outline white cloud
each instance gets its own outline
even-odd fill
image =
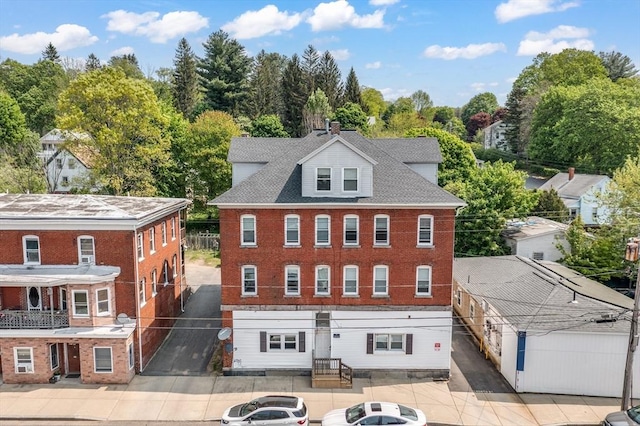
[[[407,89],[398,89],[384,88],[379,90],[382,94],[385,101],[394,101],[401,97],[408,97],[414,92]]]
[[[303,14],[297,13],[291,13],[284,11],[279,11],[277,7],[273,5],[268,5],[261,9],[256,11],[248,11],[239,16],[232,21],[223,25],[221,29],[237,39],[248,39],[255,38],[271,34],[276,35],[280,34],[284,31],[288,31],[299,25],[303,18]]]
[[[335,50],[330,50],[330,52],[334,59],[338,61],[341,61],[349,59],[350,55],[350,53],[348,49],[339,49]]]
[[[368,69],[377,69],[381,68],[382,65],[380,61],[376,61],[374,62],[365,64],[365,68]]]
[[[489,55],[499,51],[506,52],[506,46],[502,43],[486,43],[482,44],[471,44],[465,47],[442,47],[438,45],[433,45],[426,48],[423,53],[424,56],[430,58],[438,58],[447,60],[451,60],[460,58],[469,59],[474,59],[478,57]]]
[[[110,56],[119,56],[129,54],[133,54],[134,52],[134,48],[129,46],[125,46],[111,51]]]
[[[369,4],[373,6],[386,6],[395,4],[399,2],[401,0],[369,0]]]
[[[469,85],[474,90],[478,92],[481,92],[486,91],[487,87],[495,87],[499,85],[497,82],[483,83],[479,82],[475,82]]]
[[[385,11],[381,10],[377,10],[373,13],[368,15],[358,15],[353,7],[345,0],[338,0],[330,3],[321,3],[313,10],[313,14],[305,21],[311,25],[312,31],[336,30],[346,27],[363,28],[381,28],[385,25],[383,19]]]
[[[534,56],[542,52],[547,52],[553,54],[568,48],[575,48],[581,50],[593,50],[594,46],[593,42],[587,38],[590,34],[589,29],[570,26],[561,25],[545,33],[533,31],[528,32],[520,42],[517,54],[519,56]]]
[[[140,14],[123,10],[118,10],[107,13],[101,18],[108,18],[107,30],[122,33],[148,37],[151,42],[156,43],[165,43],[169,40],[188,33],[195,32],[203,28],[208,27],[208,18],[201,16],[198,12],[188,11],[182,11],[170,12],[162,16],[157,12],[147,12]]]
[[[49,42],[53,44],[59,52],[67,51],[79,47],[88,46],[98,41],[98,37],[91,35],[90,31],[85,27],[73,24],[64,24],[57,27],[54,33],[37,32],[30,34],[20,35],[16,33],[6,36],[0,37],[0,45],[3,50],[23,54],[33,54],[42,52]]]
[[[505,80],[507,83],[512,84],[517,80],[517,77],[510,77]]]
[[[502,3],[496,7],[494,13],[498,22],[503,23],[528,16],[556,12],[560,12],[579,5],[578,1],[572,1],[562,2],[562,0],[509,0],[505,3]]]

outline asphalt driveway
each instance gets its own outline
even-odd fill
[[[221,317],[220,306],[221,302],[220,269],[194,263],[186,263],[186,270],[187,281],[193,292],[185,305],[185,311],[176,322],[172,330],[141,375],[154,376],[199,376],[212,374],[209,365],[218,341],[217,334],[221,326]]]

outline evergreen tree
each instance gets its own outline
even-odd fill
[[[615,82],[621,78],[630,78],[636,75],[638,71],[629,57],[619,52],[612,51],[610,52],[600,52],[598,56],[599,56],[605,68],[610,79]]]
[[[95,70],[100,69],[102,66],[99,59],[92,53],[90,53],[86,61],[85,66],[85,71],[89,72]]]
[[[540,191],[537,205],[532,213],[537,216],[547,218],[559,222],[567,222],[569,215],[569,211],[555,189],[552,188],[548,191]]]
[[[346,80],[344,100],[345,104],[349,102],[359,105],[362,109],[363,105],[359,82],[353,67],[352,66]]]
[[[109,59],[108,64],[110,67],[119,69],[124,72],[125,75],[130,78],[144,79],[145,77],[139,66],[137,58],[135,54],[131,53],[132,54],[125,54],[117,56],[113,56]]]
[[[45,60],[49,60],[55,63],[59,64],[60,62],[60,57],[57,50],[54,45],[50,42],[49,42],[45,49],[42,52],[42,59]]]
[[[197,71],[201,78],[204,91],[204,101],[207,109],[227,112],[233,115],[240,115],[244,110],[246,101],[249,95],[249,86],[248,77],[251,65],[251,59],[246,55],[244,47],[235,39],[231,39],[226,32],[220,30],[211,34],[203,45],[205,53],[198,63]]]
[[[338,107],[343,95],[344,88],[341,79],[341,73],[337,64],[329,51],[326,51],[321,57],[319,63],[317,77],[317,87],[323,91],[327,97],[330,106],[334,110]]]
[[[301,67],[304,73],[304,77],[308,92],[307,91],[307,96],[313,92],[318,86],[317,78],[318,78],[320,58],[320,54],[312,45],[308,45],[302,56]]]
[[[275,115],[282,116],[284,108],[284,103],[282,95],[282,80],[284,71],[287,61],[285,57],[277,53],[267,53],[263,50],[255,56],[250,79],[251,96],[247,105],[247,111],[250,117],[257,118],[264,115]]]
[[[174,60],[174,68],[172,76],[171,91],[175,108],[182,113],[185,118],[191,118],[199,98],[199,80],[196,66],[197,62],[196,57],[186,39],[182,38],[178,44]]]
[[[300,137],[303,133],[303,109],[307,100],[307,87],[305,83],[305,75],[298,56],[295,53],[288,62],[283,74],[282,89],[282,93],[283,97],[286,101],[284,105],[283,124],[287,133],[293,137]]]

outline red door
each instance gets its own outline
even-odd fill
[[[67,374],[80,373],[79,344],[67,344],[68,362],[68,370]]]

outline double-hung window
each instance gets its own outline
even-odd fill
[[[431,295],[431,266],[418,266],[416,272],[416,295]]]
[[[172,274],[173,278],[177,277],[177,256],[175,253],[172,258]]]
[[[72,298],[73,316],[89,316],[89,309],[88,290],[72,290]]]
[[[144,259],[144,248],[143,241],[144,235],[141,231],[137,236],[137,253],[139,261]]]
[[[135,361],[134,345],[132,341],[128,346],[128,353],[129,369],[131,369],[134,367]]]
[[[139,288],[139,302],[141,306],[145,304],[146,302],[146,278],[142,278],[140,281]]]
[[[242,267],[242,295],[248,295],[252,296],[257,295],[257,276],[256,267],[251,265],[247,265]]]
[[[315,217],[315,245],[330,245],[330,216],[326,215],[319,215]]]
[[[384,265],[378,265],[374,267],[374,288],[373,295],[388,295],[388,267]]]
[[[404,351],[404,334],[375,334],[375,351]]]
[[[358,266],[352,265],[346,265],[343,270],[343,295],[358,295]]]
[[[167,229],[166,222],[163,221],[161,225],[161,235],[162,245],[165,246],[167,245]]]
[[[151,271],[152,290],[152,296],[157,294],[157,270],[155,269]]]
[[[24,264],[40,264],[40,252],[39,237],[35,236],[23,236],[24,260]]]
[[[433,216],[421,215],[418,219],[418,245],[424,246],[425,245],[433,245]]]
[[[285,218],[285,245],[300,245],[300,217],[297,215],[286,215]]]
[[[331,191],[331,168],[320,167],[316,169],[316,191],[320,192],[321,191]]]
[[[359,217],[354,215],[348,215],[344,217],[344,245],[358,245],[359,241]]]
[[[50,361],[51,368],[52,370],[56,370],[59,366],[58,344],[56,343],[49,345]]]
[[[269,351],[286,350],[297,350],[297,334],[269,334]]]
[[[389,216],[385,215],[376,215],[374,218],[374,245],[389,245]]]
[[[15,373],[34,373],[34,365],[33,348],[29,347],[14,347]]]
[[[316,266],[316,282],[315,295],[329,295],[330,291],[330,270],[329,266],[324,265],[322,266]]]
[[[256,245],[256,217],[252,215],[242,215],[241,218],[241,245]]]
[[[95,264],[95,251],[94,238],[90,236],[79,236],[78,239],[79,261],[80,264],[89,264],[91,265]]]
[[[172,217],[171,220],[171,237],[172,241],[176,239],[176,222],[175,217]]]
[[[94,347],[94,368],[96,373],[111,373],[113,370],[112,351],[111,347]]]
[[[155,228],[153,227],[149,229],[149,237],[150,253],[154,253],[156,251],[155,242]]]
[[[96,308],[98,316],[104,316],[110,314],[110,293],[108,288],[104,288],[96,290]]]
[[[166,259],[163,263],[162,281],[164,286],[168,285],[169,281],[169,264],[167,260]]]
[[[285,295],[300,295],[300,267],[296,265],[290,265],[285,268],[286,283],[285,281]]]
[[[343,192],[354,192],[358,191],[358,168],[343,168]]]

